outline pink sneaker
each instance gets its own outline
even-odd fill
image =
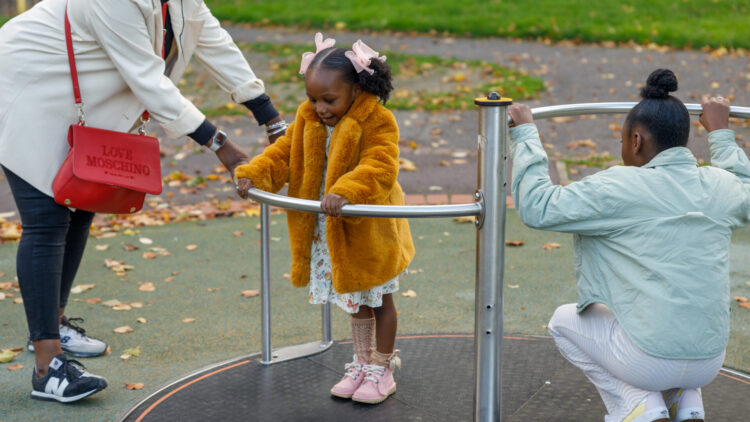
[[[392,394],[396,392],[396,384],[393,377],[393,372],[390,368],[386,368],[378,365],[369,364],[364,366],[363,370],[366,374],[361,385],[352,396],[352,400],[358,402],[372,404],[380,403],[387,399]]]
[[[352,397],[354,393],[361,385],[365,377],[365,373],[363,369],[367,365],[363,362],[357,360],[357,356],[355,354],[352,362],[345,365],[346,372],[342,379],[330,390],[331,394],[334,396],[347,399]]]

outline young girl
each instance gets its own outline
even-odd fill
[[[316,53],[307,52],[303,55],[300,73],[304,75],[308,100],[301,104],[286,134],[248,164],[239,166],[235,171],[240,195],[244,197],[250,186],[276,193],[288,182],[288,196],[321,201],[322,215],[293,211],[287,212],[292,259],[291,282],[298,287],[309,286],[309,302],[315,304],[334,303],[351,315],[354,360],[346,365],[346,375],[331,390],[332,395],[365,403],[380,403],[397,390],[392,371],[401,363],[394,348],[397,320],[392,294],[398,290],[398,276],[404,272],[415,254],[407,221],[403,219],[341,217],[341,207],[346,204],[403,205],[403,194],[398,181],[399,132],[394,116],[383,106],[392,90],[390,68],[378,54],[359,40],[348,50],[333,47],[335,40],[316,35]]]
[[[750,160],[735,141],[735,133],[729,129],[729,101],[721,97],[703,97],[700,122],[708,132],[712,166],[698,166],[697,160],[687,147],[691,123],[688,110],[679,99],[669,94],[678,89],[678,80],[671,70],[659,69],[650,74],[641,92],[642,100],[629,113],[622,127],[622,156],[625,166],[616,166],[563,187],[552,185],[548,175],[547,158],[529,107],[515,104],[508,111],[517,126],[511,129],[513,166],[512,190],[519,215],[528,227],[574,233],[578,302],[559,306],[547,326],[563,356],[583,371],[597,389],[607,409],[606,422],[693,422],[705,420],[701,389],[716,377],[723,363],[729,337],[730,285],[729,252],[732,230],[750,223]]]

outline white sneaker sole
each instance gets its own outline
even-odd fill
[[[75,351],[71,349],[61,345],[63,352],[72,356],[77,357],[81,357],[85,358],[92,357],[97,357],[106,354],[107,348],[108,347],[105,343],[105,349],[100,352],[83,352]],[[27,344],[27,350],[34,353],[34,347],[32,343]]]
[[[97,388],[92,390],[75,396],[67,397],[61,397],[54,394],[46,393],[35,390],[31,392],[31,397],[38,400],[51,401],[56,401],[64,403],[68,403],[76,401],[82,399],[95,393],[102,390]]]

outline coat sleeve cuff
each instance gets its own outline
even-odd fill
[[[217,128],[206,118],[201,125],[193,132],[188,135],[188,136],[201,145],[206,145],[212,138],[216,133]]]
[[[204,115],[198,109],[195,105],[183,98],[183,112],[173,121],[163,125],[163,128],[167,136],[171,139],[175,139],[183,137],[196,131],[206,119]]]
[[[264,125],[269,121],[279,116],[279,114],[271,102],[270,98],[265,94],[263,94],[258,97],[241,103],[252,112],[259,125]]]

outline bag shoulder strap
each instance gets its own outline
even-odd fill
[[[66,3],[65,18],[65,31],[67,51],[72,81],[75,100],[75,104],[82,107],[82,102],[77,71],[74,54],[71,32],[71,29],[67,11],[67,5]]]
[[[77,70],[74,54],[71,31],[71,27],[68,15],[68,5],[66,1],[64,21],[64,26],[68,58],[74,94],[75,103],[79,111],[79,125],[85,125],[85,116],[83,110],[83,103],[81,95]],[[145,122],[150,119],[150,114],[146,109],[140,118]],[[163,10],[164,13],[166,7]]]

